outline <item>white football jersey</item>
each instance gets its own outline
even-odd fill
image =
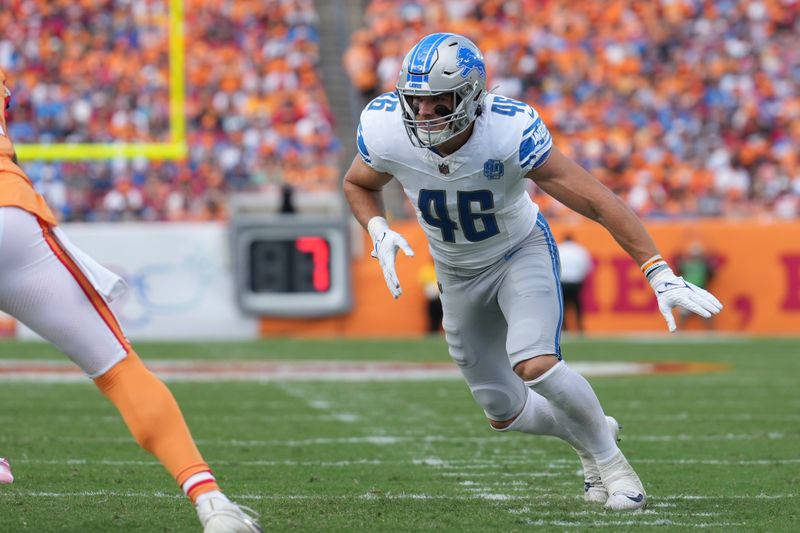
[[[546,161],[552,147],[551,135],[536,111],[528,104],[490,93],[484,102],[482,114],[476,119],[473,132],[466,144],[453,154],[443,157],[432,149],[413,146],[404,127],[397,94],[388,92],[370,102],[362,113],[357,135],[358,150],[364,162],[377,171],[393,175],[400,183],[415,209],[418,221],[426,233],[434,260],[451,266],[470,269],[486,267],[511,252],[532,230],[536,222],[538,208],[526,191],[525,175]]]

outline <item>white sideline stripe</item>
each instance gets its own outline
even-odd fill
[[[675,526],[691,528],[700,528],[721,527],[744,526],[748,524],[741,522],[712,522],[706,523],[686,522],[682,522],[666,519],[658,519],[652,521],[630,520],[598,521],[582,522],[563,520],[524,520],[525,525],[538,526],[579,527],[608,527],[627,526],[648,527]]]
[[[647,414],[635,414],[627,413],[625,417],[626,422],[634,420],[648,422],[679,422],[683,423],[690,422],[698,423],[699,422],[738,421],[800,422],[800,415],[777,415],[773,414],[765,415],[761,413],[718,414],[712,417],[699,416],[694,413],[690,414],[686,413],[671,415],[660,415],[657,418]]]
[[[506,494],[448,495],[431,495],[423,493],[382,493],[369,492],[359,495],[296,495],[260,494],[227,494],[232,500],[346,500],[353,499],[420,500],[449,500],[466,501],[478,499],[530,500],[530,496],[514,496]],[[119,491],[78,491],[72,492],[30,491],[9,489],[3,492],[8,496],[55,497],[120,497],[143,498],[172,498],[177,499],[186,497],[180,493]],[[727,495],[723,496],[678,494],[654,496],[656,500],[663,501],[682,500],[742,500],[746,499],[763,500],[777,500],[799,498],[799,494],[781,494]],[[544,492],[536,498],[560,500],[583,500],[583,495],[563,495]]]
[[[267,466],[301,466],[324,467],[348,467],[364,465],[375,465],[408,464],[410,461],[393,461],[371,460],[366,459],[354,461],[299,461],[285,460],[281,461],[267,460],[235,461],[215,460],[213,465]],[[79,465],[131,466],[163,467],[159,461],[128,460],[114,460],[104,459],[98,460],[82,459],[49,460],[29,459],[13,459],[14,465],[21,464],[60,465],[66,466]]]
[[[354,444],[392,445],[406,443],[410,441],[429,442],[467,442],[481,444],[491,444],[497,442],[497,436],[477,437],[454,437],[437,435],[411,436],[378,435],[374,436],[337,438],[319,438],[299,440],[232,440],[228,441],[210,440],[197,440],[197,444],[210,445],[233,446],[287,446],[291,447],[300,446]],[[679,441],[683,442],[704,441],[732,441],[769,440],[785,440],[800,439],[800,435],[787,435],[780,433],[774,432],[765,434],[733,434],[696,436],[684,434],[680,435],[625,435],[625,441],[642,441],[665,442]]]
[[[364,460],[323,461],[265,460],[235,461],[215,460],[214,465],[269,466],[349,467],[364,465],[405,465],[409,464],[445,468],[461,468],[465,467],[482,468],[497,466],[496,461],[446,460],[433,459],[383,460],[362,459]],[[742,466],[770,466],[788,464],[800,464],[800,459],[715,460],[711,459],[655,459],[637,458],[635,462],[641,464]],[[39,459],[16,459],[15,464],[65,465],[146,466],[162,467],[158,461],[94,459],[65,459],[61,460]],[[548,468],[571,468],[577,465],[577,460],[551,459],[538,461],[530,459],[516,461],[507,459],[503,461],[503,465],[521,465],[546,464]],[[520,473],[503,473],[502,475],[537,477],[559,476],[562,474],[518,472]],[[501,475],[498,473],[488,473],[442,472],[443,476],[460,475],[476,476],[481,475]]]
[[[537,517],[543,517],[554,516],[560,518],[564,516],[575,517],[595,517],[604,512],[599,509],[578,511],[551,511],[539,509],[532,510],[530,507],[526,506],[518,509],[509,508],[508,512],[514,514],[522,514],[534,512]],[[699,512],[685,511],[679,515],[685,517],[721,517],[725,513],[709,512]],[[634,514],[628,516],[645,517],[659,517],[659,512],[649,507],[647,509],[639,510]]]
[[[725,460],[703,459],[689,459],[669,460],[647,459],[637,459],[635,463],[652,464],[702,465],[737,466],[770,466],[780,464],[800,464],[800,459],[778,459],[772,460],[766,459],[744,460]]]
[[[317,381],[416,381],[462,379],[458,368],[451,362],[414,363],[371,361],[232,361],[170,360],[147,360],[147,366],[163,380],[173,382],[180,381],[203,382],[235,381],[256,382]],[[63,360],[9,360],[0,360],[0,382],[65,383],[90,383],[89,379],[71,362]],[[587,377],[630,376],[655,373],[657,362],[584,362],[569,362],[572,369]]]
[[[404,436],[380,435],[371,436],[338,438],[317,438],[297,440],[293,439],[279,440],[226,440],[196,439],[196,444],[204,446],[225,446],[229,447],[272,446],[300,447],[320,445],[366,444],[383,446],[404,444],[410,442],[435,443],[451,443],[495,444],[499,441],[497,436],[478,437],[456,437],[436,435]],[[772,432],[770,433],[710,435],[701,436],[689,435],[625,435],[625,441],[632,441],[670,442],[675,441],[687,442],[724,441],[781,440],[800,440],[800,435]],[[120,443],[129,443],[134,441],[131,437],[72,437],[64,436],[58,438],[59,442]]]
[[[651,442],[695,441],[735,441],[758,440],[780,440],[800,438],[800,436],[786,435],[779,432],[770,432],[762,434],[734,434],[730,433],[721,435],[692,435],[688,434],[670,435],[626,435],[624,440]]]

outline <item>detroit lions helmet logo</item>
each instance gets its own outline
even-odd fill
[[[461,77],[466,78],[471,73],[473,69],[477,70],[482,78],[486,78],[486,71],[484,62],[482,60],[471,48],[462,46],[458,48],[456,66],[458,67],[462,67]]]

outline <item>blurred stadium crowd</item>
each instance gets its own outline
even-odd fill
[[[766,216],[789,219],[800,215],[800,0],[661,0],[653,3],[630,0],[415,0],[370,0],[363,28],[354,32],[343,62],[351,81],[366,98],[392,89],[404,53],[422,34],[449,30],[467,35],[484,51],[495,92],[531,102],[542,114],[561,147],[623,197],[643,216]],[[337,190],[341,147],[332,130],[333,118],[319,75],[319,22],[312,0],[186,0],[186,100],[188,161],[25,162],[26,170],[63,220],[202,220],[226,218],[226,196],[233,191],[279,190],[285,182],[303,190]],[[166,142],[170,140],[168,25],[166,0],[4,0],[0,16],[0,64],[8,71],[13,91],[10,133],[16,143]],[[567,216],[566,209],[532,188],[532,193],[549,217]]]
[[[332,117],[318,73],[318,22],[312,0],[185,0],[187,140],[190,154],[186,162],[136,160],[101,162],[24,162],[25,169],[63,220],[204,220],[225,218],[226,194],[230,192],[280,188],[285,181],[303,189],[337,189],[339,147],[332,133]],[[4,0],[0,16],[0,63],[7,71],[13,88],[10,133],[15,143],[166,142],[170,140],[169,73],[167,1],[158,0]]]
[[[344,63],[354,83],[366,96],[392,90],[403,55],[421,35],[437,31],[460,32],[473,40],[485,53],[491,86],[499,93],[526,101],[536,106],[555,136],[558,145],[623,197],[639,214],[650,217],[701,216],[765,216],[791,219],[800,215],[800,3],[796,0],[669,0],[646,2],[631,0],[447,0],[372,0],[366,12],[365,28],[354,33]],[[549,216],[567,215],[565,208],[533,190],[536,199]]]

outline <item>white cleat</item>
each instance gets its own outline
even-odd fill
[[[605,504],[608,499],[608,492],[598,477],[595,481],[584,481],[584,500],[588,503],[601,505]]]
[[[579,454],[583,466],[584,478],[584,499],[587,503],[598,504],[602,505],[606,503],[609,496],[605,486],[601,480],[600,471],[596,463],[592,457],[588,455],[584,456]],[[619,433],[621,427],[615,418],[606,415],[606,420],[613,437],[616,442],[620,442]]]
[[[196,505],[198,516],[204,528],[204,533],[263,533],[257,518],[257,514],[251,509],[239,506],[223,498],[209,498]]]
[[[647,497],[641,481],[620,450],[608,464],[599,466],[601,477],[609,496],[605,504],[605,508],[613,510],[633,510],[645,508],[647,501]]]
[[[11,471],[9,462],[4,458],[0,458],[0,484],[9,484],[13,483],[14,479],[13,475]]]

